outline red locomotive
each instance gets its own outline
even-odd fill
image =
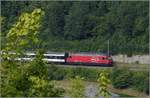
[[[113,61],[111,57],[105,54],[90,53],[69,53],[68,57],[66,59],[66,63],[73,64],[79,64],[94,65],[107,65],[111,66],[113,63]]]

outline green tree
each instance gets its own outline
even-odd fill
[[[59,97],[63,95],[64,91],[64,89],[56,87],[55,86],[53,82],[48,80],[48,70],[44,61],[43,60],[43,51],[41,50],[39,50],[34,60],[30,62],[30,63],[26,69],[25,75],[25,79],[26,77],[29,84],[30,82],[29,88],[26,90],[28,91],[27,96],[34,97]]]
[[[97,79],[99,86],[98,84],[99,88],[99,95],[104,97],[109,98],[110,96],[110,94],[108,90],[108,85],[110,84],[110,80],[108,75],[109,75],[107,71],[103,70],[100,74],[98,79]]]
[[[148,53],[148,37],[149,31],[148,33],[149,27],[148,29],[149,22],[148,24],[149,18],[149,5],[148,1],[136,2],[130,2],[126,1],[122,2],[117,1],[117,2],[108,1],[82,2],[84,1],[74,2],[65,2],[60,1],[50,2],[30,1],[17,2],[6,1],[2,1],[2,16],[5,17],[4,24],[2,24],[2,35],[4,41],[8,31],[18,18],[22,12],[31,12],[35,8],[42,8],[46,13],[42,21],[39,37],[43,39],[43,43],[42,44],[46,49],[50,49],[54,51],[97,51],[106,52],[106,43],[108,39],[111,41],[112,48],[110,49],[113,54],[123,53],[126,54],[142,54]],[[34,48],[36,47],[31,47]]]
[[[49,5],[46,5],[47,7],[45,9],[46,16],[44,17],[44,19],[43,19],[43,24],[42,24],[43,26],[42,26],[42,29],[44,31],[44,35],[43,36],[44,36],[44,38],[43,39],[45,39],[45,37],[47,37],[47,36],[44,36],[44,35],[51,35],[51,36],[48,36],[47,40],[48,40],[48,38],[50,38],[52,36],[55,37],[55,36],[62,37],[64,32],[64,25],[65,25],[64,18],[66,12],[65,11],[67,11],[67,6],[68,6],[68,3],[66,2],[64,3],[64,2],[49,2]],[[66,8],[65,7],[66,7]]]
[[[86,27],[84,26],[86,23],[87,18],[87,14],[89,10],[88,8],[89,6],[89,2],[84,2],[86,3],[80,2],[74,2],[70,10],[69,11],[69,16],[68,14],[65,18],[65,22],[66,22],[64,29],[65,31],[64,36],[65,34],[65,38],[72,40],[78,39],[78,40],[87,38],[88,33]]]
[[[36,44],[38,44],[39,40],[38,39],[38,29],[40,26],[40,20],[44,13],[41,9],[36,9],[31,13],[26,13],[22,14],[19,18],[19,21],[15,24],[13,26],[9,31],[7,34],[6,39],[7,37],[7,42],[5,47],[2,52],[4,54],[2,55],[3,59],[2,66],[4,70],[3,69],[2,80],[2,86],[1,86],[3,90],[2,92],[2,96],[12,97],[27,96],[60,96],[64,91],[63,89],[55,88],[53,84],[49,84],[51,83],[46,79],[48,78],[47,69],[45,64],[43,60],[43,52],[39,50],[35,58],[32,62],[25,64],[20,62],[16,62],[15,58],[20,57],[23,53],[24,52],[23,50],[31,45]],[[39,91],[42,89],[42,92]]]
[[[3,92],[2,91],[2,96],[14,96],[19,94],[19,96],[21,96],[20,94],[24,93],[22,92],[24,91],[20,91],[20,89],[18,87],[19,84],[15,84],[18,83],[22,83],[24,82],[19,82],[22,77],[23,73],[23,63],[17,63],[14,59],[22,55],[23,51],[25,47],[29,46],[29,43],[33,42],[37,42],[37,31],[40,25],[40,19],[43,14],[44,13],[40,10],[42,9],[36,9],[31,13],[25,13],[20,16],[18,20],[12,27],[7,34],[6,39],[6,43],[2,51],[2,59],[3,57],[2,66],[3,69],[2,74],[2,87],[4,91],[6,91],[6,92]],[[7,89],[8,91],[8,93],[7,93]],[[8,88],[13,88],[11,89]],[[14,89],[16,90],[11,90]],[[15,95],[10,95],[13,94]],[[14,53],[11,53],[12,52]]]

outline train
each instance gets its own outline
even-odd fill
[[[113,60],[111,56],[103,53],[90,53],[84,52],[76,53],[66,52],[62,53],[54,52],[48,52],[43,54],[44,56],[43,60],[47,62],[48,63],[55,63],[66,64],[79,65],[83,64],[81,65],[90,65],[103,66],[101,65],[106,66],[113,66]],[[25,53],[25,57],[17,58],[17,60],[27,60],[25,61],[33,60],[36,55],[35,53]]]

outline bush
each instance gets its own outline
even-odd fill
[[[135,72],[133,76],[133,83],[132,87],[137,90],[142,92],[146,92],[144,93],[149,94],[149,73],[147,72]]]
[[[135,72],[135,71],[132,72],[124,68],[120,69],[116,68],[114,68],[110,76],[111,81],[113,86],[116,88],[121,88],[119,89],[128,88],[129,86],[135,89],[136,90],[137,90],[141,92],[146,92],[144,93],[149,94],[149,74],[148,72],[138,71]]]
[[[82,68],[80,67],[76,68],[62,67],[58,67],[54,65],[50,66],[48,68],[48,72],[49,76],[48,74],[49,80],[62,80],[66,78],[68,79],[69,78],[73,78],[77,76],[83,77],[86,79],[84,80],[96,81],[98,77],[98,75],[100,71],[101,70],[96,69]]]
[[[123,89],[124,88],[128,88],[132,83],[132,76],[131,78],[132,75],[130,71],[125,69],[119,69],[115,68],[115,70],[114,68],[110,76],[112,84],[115,88]]]
[[[48,67],[48,76],[49,80],[63,80],[67,75],[68,74],[69,74],[68,70],[70,69],[54,66],[56,65],[51,65],[49,66]]]
[[[110,85],[109,72],[104,70],[99,74],[98,80],[97,78],[98,85],[98,89],[100,96],[102,96],[108,98],[109,98],[111,94],[109,93],[108,88],[109,83]]]
[[[70,79],[71,85],[69,93],[71,96],[71,98],[83,98],[86,96],[84,94],[85,90],[85,86],[83,82],[83,78],[82,78],[79,76],[74,77],[76,78]]]
[[[86,79],[84,80],[96,81],[98,77],[99,71],[100,70],[94,69],[82,68],[78,67],[80,68],[73,68],[72,71],[72,77],[78,76],[83,77]]]

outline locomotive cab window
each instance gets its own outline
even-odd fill
[[[105,60],[104,56],[103,58],[102,56],[102,60]]]
[[[112,58],[110,57],[106,58],[109,60],[112,60]]]

